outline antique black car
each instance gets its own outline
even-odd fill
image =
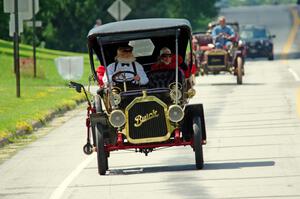
[[[202,145],[206,143],[206,134],[203,108],[203,104],[189,104],[189,99],[195,95],[195,91],[178,66],[178,57],[185,58],[187,48],[191,46],[191,27],[189,21],[182,19],[139,19],[110,23],[92,29],[88,35],[88,46],[90,58],[91,70],[96,81],[99,82],[95,69],[95,59],[107,68],[108,64],[113,63],[118,47],[126,43],[132,46],[136,61],[143,65],[150,82],[146,85],[130,85],[132,80],[125,79],[125,75],[114,78],[105,85],[101,87],[93,97],[92,102],[88,102],[88,116],[86,121],[88,136],[87,143],[84,147],[84,151],[87,155],[97,150],[98,169],[99,175],[105,175],[108,168],[108,159],[110,152],[118,150],[133,149],[146,155],[158,148],[162,147],[183,146],[190,145],[195,153],[196,169],[202,169],[204,164]],[[155,63],[162,47],[169,47],[176,56],[176,69],[152,71],[150,66]],[[71,82],[70,86],[75,88],[79,92],[84,89],[80,83]],[[94,138],[91,145],[90,137]]]
[[[247,25],[243,27],[242,27],[240,36],[243,41],[245,41],[247,49],[246,57],[253,58],[265,57],[269,60],[273,60],[274,58],[274,53],[273,51],[274,47],[273,42],[273,38],[275,38],[275,35],[271,35],[269,31],[266,27],[262,26],[251,25]]]
[[[198,46],[197,49],[198,52],[195,53],[197,58],[200,71],[199,69],[201,75],[215,74],[219,74],[221,72],[229,72],[237,77],[237,84],[242,84],[242,79],[244,75],[245,53],[245,48],[244,43],[240,40],[239,35],[239,24],[236,22],[226,23],[233,28],[235,32],[235,36],[232,40],[233,45],[229,48],[226,47],[222,48],[216,48],[213,39],[211,35],[211,30],[218,24],[214,22],[215,23],[211,23],[209,29],[205,32],[194,33],[194,37],[196,38]]]

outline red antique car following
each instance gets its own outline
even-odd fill
[[[198,70],[201,75],[215,74],[215,75],[221,72],[229,72],[237,77],[237,84],[242,84],[242,79],[244,75],[244,66],[245,62],[246,48],[244,43],[239,37],[239,24],[235,22],[233,23],[226,23],[235,29],[236,36],[232,39],[233,45],[229,48],[224,47],[223,49],[217,48],[215,47],[213,39],[211,35],[210,29],[213,29],[217,24],[213,23],[210,28],[207,32],[199,32],[193,34],[194,40],[194,45],[196,49],[195,53],[198,66]]]

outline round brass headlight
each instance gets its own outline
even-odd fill
[[[175,103],[176,99],[176,82],[174,82],[169,85],[170,93],[170,97]],[[181,90],[182,88],[182,84],[180,83],[178,83],[177,88],[177,101],[181,99],[182,98],[182,94]]]
[[[184,112],[182,108],[178,105],[173,105],[169,107],[168,113],[170,121],[174,122],[178,122],[182,120],[184,117]]]
[[[191,98],[195,96],[196,92],[197,91],[193,88],[190,88],[187,93],[189,99],[190,98]]]
[[[112,111],[109,117],[109,122],[110,122],[112,126],[116,128],[121,127],[125,124],[126,120],[125,115],[121,110],[116,110]]]
[[[170,89],[170,98],[174,101],[176,101],[176,89],[172,89],[171,91]],[[182,93],[179,89],[177,92],[177,100],[180,100],[182,96]]]
[[[115,105],[119,105],[121,102],[121,98],[120,94],[114,93],[112,93],[113,100]]]

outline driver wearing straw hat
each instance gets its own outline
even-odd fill
[[[125,77],[129,79],[133,77],[133,83],[143,85],[147,84],[149,80],[141,64],[137,62],[132,52],[133,51],[133,47],[128,45],[129,44],[127,44],[120,46],[117,50],[117,55],[115,58],[115,62],[107,66],[107,71],[110,82],[112,82],[112,76],[118,72],[123,71],[130,71],[134,73],[136,75],[125,73]],[[103,80],[103,82],[107,85],[108,83],[107,76],[105,73]]]

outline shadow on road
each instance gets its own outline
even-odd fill
[[[300,57],[300,52],[291,52],[293,53],[281,54],[283,53],[279,54],[275,54],[274,56],[276,60],[285,59],[299,59]]]
[[[200,86],[198,87],[209,86],[230,86],[234,87],[241,86],[261,86],[266,84],[264,83],[244,83],[241,85],[237,85],[237,83],[229,82],[231,83],[200,83],[195,86],[195,87]]]
[[[238,85],[235,83],[212,83],[207,85],[214,86],[254,86],[265,85],[265,83],[243,83],[242,85]],[[201,85],[202,87],[202,84]]]
[[[279,53],[274,54],[274,60],[290,59],[299,59],[300,57],[300,52],[292,52],[294,53],[289,53],[285,54]],[[246,58],[246,62],[249,61],[268,61],[268,59],[266,58]]]
[[[275,164],[275,162],[273,161],[261,161],[259,162],[245,162],[223,163],[211,163],[205,164],[205,170],[215,170],[232,169],[237,169],[251,167],[259,167],[274,166]]]
[[[146,167],[140,167],[121,169],[111,169],[109,175],[125,175],[142,174],[151,173],[170,172],[191,171],[196,170],[195,165],[193,164],[189,164],[185,165],[180,165],[166,166]],[[262,161],[258,162],[238,162],[218,163],[206,163],[204,166],[204,170],[216,170],[233,169],[237,169],[249,167],[259,167],[274,166],[276,162],[272,161]]]

